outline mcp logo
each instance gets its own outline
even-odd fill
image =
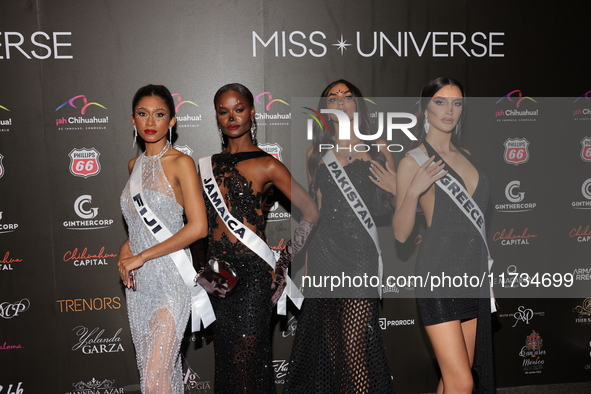
[[[64,107],[64,106],[68,105],[74,108],[79,108],[75,103],[75,102],[80,101],[83,103],[79,104],[80,105],[81,113],[83,116],[86,112],[87,108],[93,105],[98,106],[101,108],[106,109],[108,109],[101,104],[96,102],[88,102],[88,100],[85,95],[79,95],[73,97],[59,106],[60,107],[57,107],[55,111],[57,111]]]

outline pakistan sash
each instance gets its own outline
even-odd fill
[[[382,293],[383,264],[377,229],[377,227],[365,203],[349,178],[346,172],[334,154],[332,150],[328,150],[324,156],[323,160],[336,184],[361,223],[373,241],[378,253],[378,274],[379,280],[378,293],[381,299]]]

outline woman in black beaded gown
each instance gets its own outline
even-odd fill
[[[402,242],[407,240],[414,228],[417,204],[421,205],[428,227],[422,241],[416,264],[416,273],[422,277],[446,275],[450,277],[467,275],[481,278],[488,269],[486,246],[478,230],[448,195],[433,183],[449,173],[460,182],[471,196],[482,212],[486,212],[490,187],[486,174],[476,165],[468,152],[459,145],[464,108],[464,91],[460,83],[452,78],[441,77],[427,83],[421,93],[417,135],[419,147],[429,158],[421,167],[410,154],[399,162],[397,181],[398,198],[393,223],[395,238]],[[417,287],[417,305],[438,362],[442,375],[436,393],[494,393],[494,384],[492,358],[491,313],[488,284],[478,288],[463,287],[440,289],[432,293],[429,288]],[[475,385],[472,368],[476,373],[477,380]]]
[[[298,321],[284,393],[291,394],[328,393],[393,393],[393,383],[379,327],[379,293],[376,287],[360,287],[346,286],[338,289],[307,287],[303,289],[306,297]],[[381,190],[380,184],[395,184],[394,162],[391,154],[386,151],[355,152],[347,147],[365,142],[354,135],[347,141],[339,139],[337,118],[330,115],[328,130],[315,129],[313,145],[308,151],[307,167],[310,193],[316,200],[320,208],[319,223],[308,244],[307,276],[317,278],[325,275],[378,276],[378,252],[371,237],[366,231],[336,184],[323,160],[324,151],[319,150],[320,143],[336,145],[333,151],[373,217],[391,215],[390,200],[395,193],[395,189],[389,194]],[[353,114],[358,111],[362,133],[372,134],[372,125],[366,105],[359,89],[348,81],[339,80],[330,84],[322,93],[318,108],[342,110],[349,119],[353,131]],[[385,179],[378,179],[371,168],[374,160],[393,170],[384,172]],[[369,143],[386,144],[382,139]]]
[[[278,278],[277,267],[275,273],[267,263],[237,239],[228,229],[207,197],[205,197],[209,226],[207,260],[213,257],[229,262],[237,273],[238,281],[234,291],[223,298],[211,297],[216,319],[213,329],[215,356],[215,375],[214,388],[216,393],[275,393],[271,352],[271,318],[274,294],[283,288],[273,280]],[[304,219],[312,223],[317,221],[318,211],[313,201],[303,188],[293,180],[289,171],[282,163],[257,147],[254,142],[256,130],[255,111],[252,93],[243,85],[234,83],[224,86],[217,91],[214,101],[218,125],[223,141],[223,151],[211,157],[213,174],[230,213],[264,240],[265,218],[262,209],[270,187],[275,186],[302,211]]]

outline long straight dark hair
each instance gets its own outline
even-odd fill
[[[455,79],[450,77],[438,77],[428,82],[422,89],[419,104],[418,123],[415,134],[417,141],[412,145],[415,147],[422,144],[427,134],[424,127],[425,123],[425,117],[424,112],[433,96],[441,89],[446,86],[455,86],[459,89],[464,99],[463,105],[463,109],[458,122],[455,128],[452,132],[451,141],[456,146],[462,147],[462,125],[466,106],[464,89],[461,83]]]
[[[308,159],[308,169],[311,179],[308,186],[310,194],[315,201],[318,188],[317,170],[324,153],[320,151],[320,144],[334,144],[333,137],[336,131],[334,123],[330,117],[326,116],[328,128],[325,130],[314,123],[312,144],[313,150]],[[326,99],[331,89],[338,84],[345,84],[354,98],[356,105],[356,111],[359,117],[359,130],[361,134],[368,135],[375,134],[374,125],[371,119],[369,110],[361,92],[357,87],[347,80],[341,79],[329,84],[323,91],[319,100],[318,107],[318,113],[322,109],[328,108]],[[384,167],[386,163],[385,156],[375,147],[370,145],[370,149],[368,152],[372,160],[379,162]]]

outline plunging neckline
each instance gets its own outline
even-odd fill
[[[468,190],[463,179],[437,152],[425,139],[423,142],[427,151],[428,156],[436,155],[435,161],[441,160],[445,165],[444,170],[447,170],[450,175],[457,179],[468,193]],[[481,181],[481,175],[479,170],[473,163],[463,149],[459,148],[452,142],[453,146],[462,154],[475,169],[478,177],[475,189],[474,190],[469,196],[472,197],[474,196],[480,185]],[[433,154],[430,152],[432,150]]]

